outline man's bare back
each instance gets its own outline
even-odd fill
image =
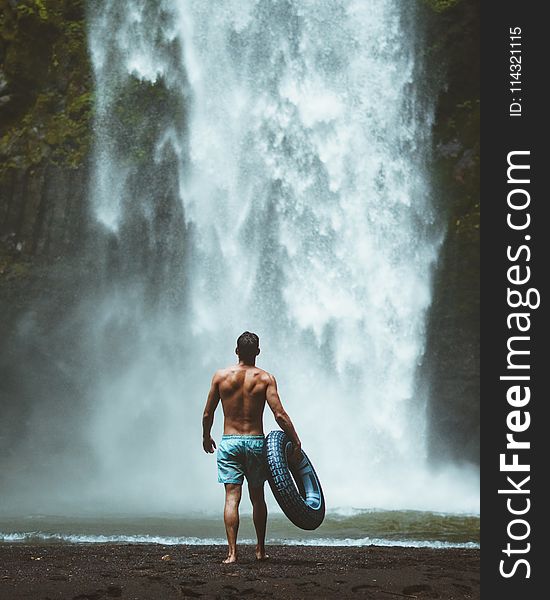
[[[240,359],[239,364],[216,371],[213,377],[203,417],[204,432],[203,439],[203,446],[206,452],[212,452],[216,446],[210,436],[210,431],[213,420],[213,415],[219,401],[221,400],[224,416],[224,435],[263,435],[263,413],[266,402],[270,407],[279,426],[289,435],[295,450],[300,449],[300,442],[291,421],[283,407],[278,393],[276,380],[274,376],[252,364],[247,364]]]
[[[263,413],[266,401],[267,392],[270,386],[276,386],[273,376],[258,367],[244,364],[239,364],[217,371],[214,376],[214,380],[217,384],[224,415],[224,434],[259,435],[263,434]]]

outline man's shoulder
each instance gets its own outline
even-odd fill
[[[274,376],[270,373],[260,368],[257,368],[257,372],[259,377],[268,384],[274,380]]]
[[[214,379],[222,379],[226,377],[231,371],[231,367],[224,367],[216,370],[213,376]]]
[[[219,383],[224,380],[227,376],[227,369],[225,368],[220,368],[215,371],[212,378],[213,383]]]
[[[223,379],[230,376],[234,375],[239,369],[238,366],[234,365],[229,365],[229,366],[221,368],[215,371],[213,378],[216,379]]]

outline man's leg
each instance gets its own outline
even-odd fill
[[[264,495],[264,484],[258,487],[249,487],[249,494],[253,509],[253,519],[257,537],[256,556],[257,560],[264,560],[268,558],[265,552],[265,540],[267,516],[267,508]]]
[[[224,513],[224,520],[228,543],[228,557],[222,562],[227,563],[237,562],[237,550],[236,543],[239,524],[239,507],[242,491],[242,484],[225,484],[225,492],[226,490]]]

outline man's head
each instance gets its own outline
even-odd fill
[[[256,356],[260,353],[259,342],[259,337],[254,333],[246,331],[238,337],[237,341],[236,354],[240,357],[238,358],[246,363],[254,363]]]

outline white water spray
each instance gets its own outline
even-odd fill
[[[236,336],[246,329],[259,333],[262,351],[258,365],[276,374],[283,403],[292,417],[321,478],[329,506],[476,510],[477,486],[458,470],[433,477],[428,469],[424,388],[418,382],[418,368],[423,358],[426,314],[431,300],[431,274],[440,244],[426,169],[432,120],[432,103],[425,101],[413,6],[395,0],[343,1],[264,0],[161,2],[103,0],[90,14],[90,45],[97,86],[96,163],[92,200],[94,217],[115,238],[124,276],[106,285],[95,305],[89,344],[93,356],[113,355],[113,339],[122,353],[119,366],[110,365],[94,389],[94,405],[87,429],[98,463],[94,492],[118,505],[153,509],[212,508],[220,502],[213,459],[202,454],[199,419],[213,370],[232,361]],[[124,139],[132,139],[131,116],[120,127],[115,116],[132,110],[120,98],[135,100],[160,88],[169,100],[151,99],[155,111],[146,138],[153,153],[136,169]],[[157,227],[160,197],[134,183],[138,175],[149,183],[159,170],[180,199],[181,219],[169,229]],[[147,255],[147,248],[155,248],[161,261],[141,269],[137,249]],[[143,298],[154,289],[154,310]],[[172,271],[162,260],[182,266]]]

